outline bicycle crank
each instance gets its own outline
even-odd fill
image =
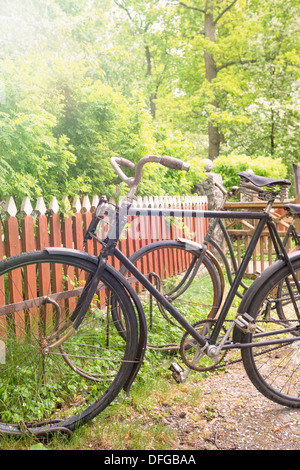
[[[227,351],[221,351],[217,357],[208,357],[207,355],[193,337],[186,331],[182,338],[180,346],[180,352],[182,360],[189,369],[194,370],[199,372],[211,370],[215,368],[219,364],[223,361]],[[211,334],[213,325],[216,321],[212,319],[204,319],[206,320],[201,320],[192,325],[196,330],[200,334],[208,339],[209,339]],[[226,334],[226,330],[223,326],[224,335]]]

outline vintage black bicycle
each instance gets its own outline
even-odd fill
[[[112,158],[112,164],[119,175],[130,187],[127,197],[119,207],[101,200],[87,234],[101,244],[101,254],[98,258],[82,251],[55,247],[19,255],[3,260],[0,264],[0,433],[19,435],[23,433],[42,435],[56,431],[69,432],[96,416],[114,400],[122,389],[128,392],[143,362],[147,344],[147,324],[142,303],[143,293],[139,294],[132,283],[107,262],[114,255],[139,283],[152,294],[168,313],[184,330],[181,341],[181,351],[191,368],[197,369],[197,364],[206,356],[215,361],[227,350],[240,348],[244,366],[251,381],[267,397],[283,406],[300,407],[299,373],[300,369],[299,287],[300,253],[288,256],[269,213],[272,205],[290,181],[260,177],[241,172],[241,190],[254,191],[257,196],[267,201],[266,211],[259,213],[243,213],[243,218],[258,219],[257,228],[225,301],[215,307],[200,324],[191,324],[169,297],[160,292],[117,247],[120,235],[127,222],[128,214],[138,215],[149,211],[130,207],[146,162],[155,162],[177,170],[189,170],[185,163],[170,157],[149,156],[142,159],[137,166],[135,176],[128,178],[119,167],[133,168],[133,163],[121,158]],[[237,290],[259,237],[266,225],[269,230],[279,259],[253,283],[243,298],[236,315],[224,329]],[[241,218],[240,212],[190,211],[190,216],[218,218]],[[188,251],[197,252],[197,264],[207,261],[207,241],[212,231],[213,223],[201,248],[182,241]],[[110,228],[104,239],[98,239],[95,228],[105,216]],[[152,215],[177,217],[176,210],[156,209]],[[288,205],[287,210],[299,213],[299,206]]]
[[[163,217],[159,223],[168,223],[168,228],[161,230],[162,240],[147,244],[136,251],[129,259],[188,320],[192,324],[200,323],[207,318],[213,318],[216,314],[226,296],[226,291],[232,284],[239,266],[234,247],[223,219],[216,219],[214,226],[206,240],[208,247],[204,257],[201,257],[202,251],[202,245],[194,241],[196,233],[189,229],[190,222],[185,220],[184,211],[182,215],[173,221]],[[169,316],[166,310],[153,296],[150,292],[146,291],[123,265],[119,271],[133,283],[137,291],[143,292],[142,301],[148,327],[148,349],[174,354],[173,353],[180,350],[180,344],[184,329]],[[299,249],[299,235],[294,227],[297,215],[284,213],[280,218],[291,216],[288,224],[283,222],[288,227],[282,242],[289,254]],[[226,204],[228,199],[236,195],[240,192],[240,187],[234,187],[229,190],[217,182],[216,185],[225,196],[217,211],[227,210]],[[210,370],[220,366],[220,362],[210,360],[206,357],[197,367],[197,371]],[[251,281],[242,279],[237,295],[241,299],[249,286]],[[183,232],[186,227],[188,237],[177,232],[176,236],[173,230],[173,239],[164,236],[170,232],[171,223]],[[181,382],[186,376],[179,367],[175,366],[174,377]],[[159,232],[158,223],[154,220],[151,225],[155,225],[154,233]],[[240,222],[239,220],[230,221],[230,226]],[[270,212],[276,223],[278,218]],[[255,229],[248,221],[247,227]],[[116,314],[118,310],[112,309],[112,315]],[[215,238],[216,228],[220,234]],[[176,371],[181,370],[180,376]],[[198,227],[201,232],[201,223]],[[254,277],[260,275],[256,272]],[[163,323],[162,318],[168,323]]]

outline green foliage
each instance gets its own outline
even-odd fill
[[[33,444],[30,448],[30,450],[47,450],[47,448],[41,443],[36,443],[38,444]]]
[[[127,99],[119,92],[114,90],[100,79],[102,72],[97,69],[96,75],[92,78],[85,61],[70,61],[67,68],[66,61],[51,54],[43,66],[44,70],[33,70],[33,57],[27,56],[31,63],[25,67],[22,59],[7,64],[3,78],[6,85],[6,100],[0,107],[5,111],[0,112],[0,160],[1,164],[0,179],[1,184],[0,197],[4,198],[13,195],[19,204],[26,194],[33,199],[42,194],[46,199],[54,195],[61,199],[64,195],[73,196],[83,194],[105,194],[109,197],[115,194],[115,185],[120,182],[109,162],[111,156],[121,156],[135,163],[147,154],[165,154],[186,160],[192,149],[190,142],[182,136],[180,131],[153,123],[139,95]],[[140,193],[144,195],[163,194],[179,194],[180,190],[189,192],[194,184],[195,178],[203,174],[199,169],[196,173],[185,174],[160,168],[146,169],[146,177],[150,178],[150,182],[144,182]],[[13,88],[9,86],[17,72],[19,68],[19,77]]]
[[[190,140],[184,138],[180,132],[172,130],[171,125],[156,125],[154,132],[154,137],[156,141],[154,149],[157,155],[168,155],[186,161],[190,164],[190,169],[188,173],[176,171],[160,166],[154,164],[150,164],[145,167],[144,176],[139,187],[139,194],[144,195],[175,195],[190,194],[196,182],[204,178],[204,170],[201,161],[198,157],[193,155],[194,153],[193,146]]]
[[[192,171],[186,174],[152,166],[145,170],[145,179],[140,188],[140,194],[180,194],[191,191],[196,180],[204,175],[199,161],[207,156],[209,138],[207,131],[208,120],[214,123],[222,137],[221,155],[245,155],[257,162],[262,156],[275,158],[274,170],[284,162],[288,170],[288,177],[292,180],[292,163],[299,163],[299,36],[297,27],[298,7],[292,0],[250,0],[209,2],[214,19],[214,38],[209,39],[205,30],[205,8],[208,3],[201,0],[186,4],[170,1],[152,0],[145,3],[138,0],[93,0],[89,1],[53,0],[22,2],[11,0],[3,10],[0,25],[0,199],[13,194],[18,203],[26,194],[34,199],[41,194],[45,197],[94,193],[112,195],[118,180],[110,167],[109,158],[118,155],[135,162],[147,154],[168,154],[190,162]],[[215,78],[208,79],[205,53],[210,54],[215,64]]]
[[[239,155],[232,153],[229,155],[223,155],[214,160],[214,172],[219,173],[222,175],[224,186],[228,188],[239,185],[240,179],[238,175],[239,172],[249,169],[253,170],[254,173],[258,175],[274,178],[285,178],[287,174],[287,169],[280,159],[276,159],[276,163],[272,157],[261,156],[256,158],[251,158],[244,155]]]
[[[65,136],[54,137],[51,131],[54,121],[53,116],[37,114],[11,112],[10,114],[0,112],[0,149],[0,182],[2,199],[13,195],[18,202],[23,196],[28,195],[34,197],[49,193],[52,184],[54,184],[53,191],[57,192],[67,186],[66,176],[69,167],[75,163],[76,159],[70,150]]]

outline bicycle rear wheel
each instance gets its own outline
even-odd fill
[[[213,262],[206,256],[201,260],[201,251],[185,243],[174,240],[167,240],[150,244],[137,251],[130,260],[157,288],[191,324],[205,318],[214,318],[221,303],[222,295],[221,282]],[[129,280],[140,295],[147,321],[148,329],[148,348],[166,352],[170,352],[179,350],[182,337],[185,331],[156,299],[126,270],[123,266],[119,271]],[[113,301],[112,314],[121,335],[125,336],[125,329],[121,322],[118,323],[118,315],[117,306]]]
[[[92,303],[78,329],[72,329],[72,314],[81,297],[87,278],[96,270],[96,264],[90,261],[65,255],[50,254],[45,251],[38,251],[9,258],[0,263],[0,343],[2,350],[0,361],[0,434],[5,433],[18,435],[24,433],[44,434],[58,430],[73,430],[77,426],[85,423],[94,417],[108,405],[121,391],[129,376],[136,357],[138,341],[138,327],[134,309],[127,293],[117,280],[106,269],[102,276]],[[111,295],[118,299],[120,317],[126,326],[126,339],[120,338],[112,320],[110,308]],[[52,349],[52,344],[65,337],[63,342]]]
[[[252,348],[242,349],[242,357],[245,369],[250,379],[260,392],[273,401],[285,406],[294,407],[300,407],[300,297],[295,285],[292,280],[287,267],[276,272],[262,285],[258,295],[254,296],[248,312],[263,330],[263,335],[256,335],[246,334],[242,336],[242,343],[255,343],[265,341],[279,340],[277,344],[262,345]],[[295,270],[300,274],[300,260],[295,260],[294,265]],[[278,304],[280,304],[280,317],[277,316]]]

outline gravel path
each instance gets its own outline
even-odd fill
[[[230,367],[227,372],[215,373],[201,382],[202,394],[199,401],[199,408],[189,409],[182,408],[180,412],[169,415],[168,420],[170,425],[177,427],[179,438],[179,449],[236,450],[300,450],[300,410],[283,407],[272,402],[260,394],[253,386],[246,375],[240,363]]]

